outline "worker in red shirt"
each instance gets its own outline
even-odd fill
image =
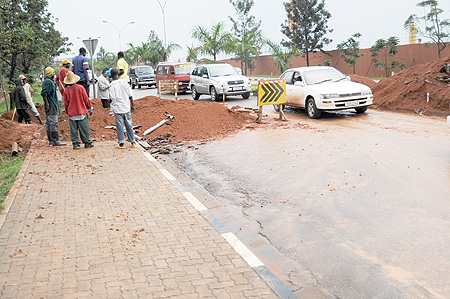
[[[65,89],[64,80],[67,75],[71,63],[70,62],[67,58],[62,61],[62,65],[58,73],[55,78],[55,83],[57,83],[59,88],[60,93],[62,96],[61,102],[63,103],[61,108],[64,109],[64,93]]]
[[[73,149],[77,150],[80,149],[80,144],[78,136],[78,132],[79,132],[81,140],[84,144],[85,148],[93,147],[93,143],[90,137],[89,120],[88,111],[91,116],[94,109],[84,87],[80,84],[76,84],[81,78],[70,70],[64,80],[66,87],[64,93],[64,100],[65,110],[69,117],[69,122]]]

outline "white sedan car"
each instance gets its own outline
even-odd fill
[[[332,110],[355,109],[357,113],[364,113],[367,109],[367,107],[373,104],[373,96],[371,90],[368,86],[358,83],[352,81],[338,70],[332,67],[322,66],[316,66],[312,67],[302,67],[290,69],[285,72],[279,77],[286,80],[286,105],[299,108],[305,108],[309,117],[313,119],[320,118],[322,110]],[[275,104],[275,108],[278,112],[279,106]]]

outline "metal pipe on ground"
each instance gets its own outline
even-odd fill
[[[18,146],[17,142],[13,142],[12,146],[12,150],[11,152],[13,156],[17,156],[18,154]]]

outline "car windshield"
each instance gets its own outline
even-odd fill
[[[329,68],[330,69],[323,69],[309,70],[304,72],[303,75],[306,84],[311,85],[324,83],[329,82],[335,82],[339,81],[348,80],[341,72],[335,69]]]
[[[154,73],[154,71],[152,67],[140,67],[135,69],[136,74],[143,75],[155,74]]]
[[[191,73],[195,66],[195,64],[178,64],[180,65],[175,65],[175,73],[178,75],[186,75]]]
[[[230,65],[218,65],[216,66],[211,66],[210,69],[210,75],[211,77],[226,76],[238,75],[237,71]]]

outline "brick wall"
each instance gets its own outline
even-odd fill
[[[413,44],[411,45],[402,45],[398,47],[399,51],[396,56],[400,61],[406,65],[406,68],[438,59],[437,47],[434,43],[429,46],[422,44]],[[320,52],[314,53],[310,53],[310,65],[324,65],[325,60],[330,60],[332,66],[347,74],[352,74],[353,70],[340,56],[340,50],[326,52],[332,56]],[[373,78],[385,77],[385,71],[375,68],[371,59],[370,49],[363,49],[360,51],[366,55],[360,58],[356,66],[356,74]],[[273,62],[271,55],[258,56],[255,62],[255,70],[248,75],[266,75],[279,76],[280,74]],[[292,67],[306,66],[306,60],[301,57],[299,57],[293,61]],[[450,56],[450,46],[440,53],[442,58]],[[221,61],[240,67],[240,63],[230,59]],[[399,69],[393,71],[401,71]]]

